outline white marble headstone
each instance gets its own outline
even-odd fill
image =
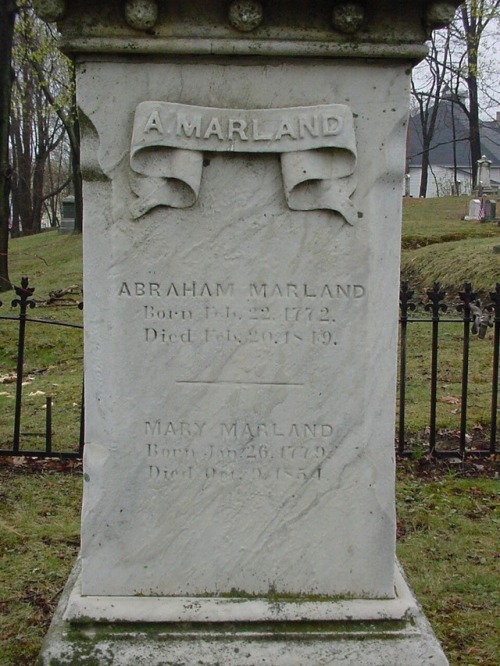
[[[469,203],[468,215],[465,219],[472,220],[479,220],[481,211],[481,199],[472,199]]]
[[[85,213],[87,430],[82,559],[83,594],[132,595],[282,594],[384,598],[394,595],[393,423],[401,181],[406,125],[406,68],[371,64],[367,87],[366,64],[313,62],[227,66],[223,64],[149,63],[145,77],[143,63],[86,63],[78,79],[84,127],[96,137],[87,152],[87,204]]]

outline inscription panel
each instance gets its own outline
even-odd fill
[[[213,343],[226,343],[234,345],[256,344],[271,345],[336,345],[335,328],[343,323],[337,319],[346,310],[343,301],[354,302],[362,300],[366,295],[366,286],[359,284],[330,284],[314,285],[289,283],[281,284],[251,283],[246,286],[239,287],[233,283],[213,284],[192,282],[170,283],[164,286],[157,282],[125,281],[119,286],[118,296],[142,300],[141,309],[144,321],[143,340],[147,343],[186,344],[206,345]],[[217,300],[225,303],[219,306]]]
[[[229,359],[238,347],[250,354],[258,348],[273,357],[277,349],[282,348],[292,358],[297,353],[311,352],[318,356],[335,348],[343,337],[339,332],[349,326],[349,311],[360,311],[367,296],[366,285],[354,283],[261,282],[153,281],[134,278],[120,282],[116,296],[127,308],[134,327],[128,327],[128,335],[133,335],[143,354],[155,359],[161,356],[163,348],[191,347],[199,355],[210,358],[218,348]],[[278,481],[322,481],[322,465],[335,451],[335,427],[330,423],[246,422],[235,420],[240,415],[233,413],[233,420],[216,423],[209,421],[165,421],[161,416],[144,421],[144,444],[140,453],[146,458],[147,482],[169,486],[177,484],[258,481],[269,484]],[[172,371],[171,382],[181,386],[253,385],[285,388],[302,387],[310,380],[301,374],[280,382],[253,380],[232,373],[230,380],[188,378],[181,368]]]
[[[145,422],[146,453],[149,464],[149,479],[153,481],[189,481],[198,477],[206,480],[237,481],[256,479],[270,482],[284,478],[303,480],[310,479],[321,480],[321,465],[334,445],[332,441],[333,426],[329,424],[301,424],[295,423],[284,425],[273,423],[223,423],[211,425],[206,423],[163,423],[158,420]],[[212,437],[219,444],[205,444]]]

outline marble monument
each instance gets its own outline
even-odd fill
[[[401,200],[411,65],[424,56],[428,31],[449,21],[457,2],[276,2],[189,0],[184,2],[48,0],[38,3],[39,14],[59,23],[62,49],[75,56],[82,143],[84,222],[86,428],[81,554],[40,656],[40,664],[204,664],[289,666],[307,664],[414,665],[447,663],[395,560],[394,421]]]

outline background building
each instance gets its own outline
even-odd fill
[[[449,92],[439,102],[434,130],[429,149],[429,167],[426,197],[447,196],[456,193],[454,184],[458,182],[459,194],[471,194],[474,186],[471,175],[471,161],[469,139],[469,128],[467,115]],[[422,125],[420,115],[416,113],[410,117],[408,132],[407,153],[407,178],[405,194],[419,198],[422,173],[422,156],[424,149]],[[500,112],[497,112],[496,120],[481,123],[481,152],[491,163],[491,186],[500,188]]]

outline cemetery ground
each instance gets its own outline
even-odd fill
[[[430,461],[421,442],[428,418],[430,334],[421,327],[409,337],[407,431],[414,444],[412,457],[397,462],[398,554],[406,574],[452,665],[496,665],[500,654],[498,610],[499,566],[498,537],[498,480],[500,456],[469,460],[463,464]],[[20,457],[0,460],[0,666],[33,664],[61,592],[78,551],[81,483],[81,463],[34,460]],[[437,280],[453,296],[470,280],[483,299],[499,279],[500,257],[492,248],[500,243],[500,228],[494,224],[462,221],[469,199],[462,198],[405,201],[402,271],[418,294]],[[36,324],[28,325],[23,410],[23,432],[43,432],[45,397],[51,394],[54,404],[54,448],[77,448],[81,391],[82,339],[81,330]],[[10,274],[17,285],[23,275],[29,276],[37,306],[29,315],[81,324],[81,312],[75,306],[81,297],[75,288],[59,305],[49,304],[49,292],[81,285],[81,237],[47,233],[11,241]],[[440,375],[438,405],[438,427],[453,434],[459,425],[459,404],[450,398],[460,398],[460,324],[449,327],[440,339]],[[478,436],[489,427],[488,389],[491,385],[491,334],[482,341],[474,337],[471,344],[477,347],[470,373],[472,384],[468,418],[471,436]],[[12,438],[17,324],[0,320],[0,438],[3,443]],[[14,292],[0,293],[2,315],[18,313],[9,307]]]

